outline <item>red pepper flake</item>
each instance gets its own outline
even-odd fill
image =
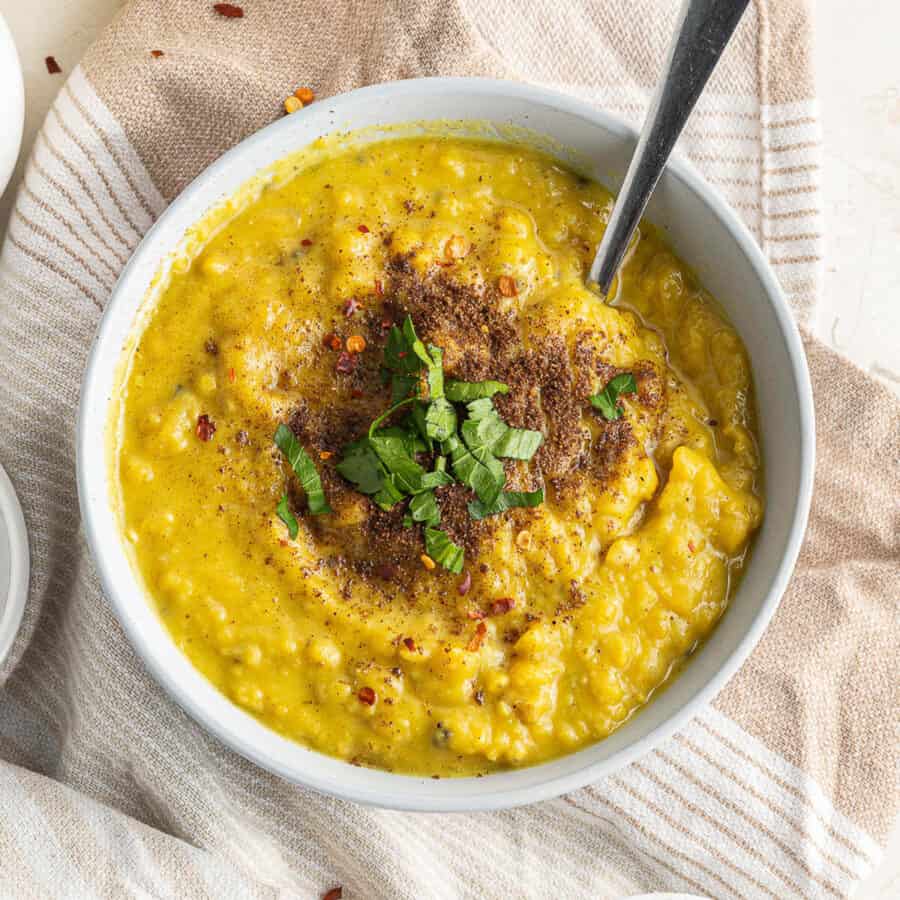
[[[364,397],[366,393],[362,390],[357,388],[351,389],[350,395],[352,399],[360,399]]]
[[[397,353],[397,358],[401,359],[405,358],[408,354],[407,351],[401,351]]]
[[[354,296],[345,301],[343,309],[345,317],[351,317],[361,308],[361,304]]]
[[[467,650],[471,652],[475,652],[479,650],[483,642],[487,629],[486,625],[482,620],[476,627],[475,633],[467,646]]]
[[[471,588],[472,580],[471,571],[466,571],[457,586],[457,591],[460,596],[465,596]]]
[[[375,279],[374,284],[374,291],[376,296],[380,297],[384,294],[382,281],[379,279]]]
[[[45,63],[48,73],[52,75],[61,73],[62,69],[61,68],[53,56],[47,56],[45,59]]]
[[[403,643],[409,652],[416,652],[416,645],[415,640],[411,637],[406,637],[403,639]]]
[[[480,609],[476,608],[467,611],[467,617],[472,620],[480,620],[486,618],[486,613]]]
[[[244,14],[242,7],[229,3],[215,3],[213,9],[220,15],[227,18],[242,18]]]
[[[329,889],[324,895],[323,893],[321,900],[342,900],[343,894],[342,885]]]
[[[357,696],[360,701],[366,705],[371,706],[375,703],[376,697],[374,689],[368,686],[359,689]]]
[[[491,604],[490,611],[491,615],[502,615],[508,613],[515,605],[515,599],[506,597],[508,598],[500,598],[496,600]]]
[[[692,541],[688,541],[688,545],[687,545],[690,553],[692,554],[696,552],[696,548],[693,542]]]
[[[307,247],[311,246],[313,243],[312,239],[305,238],[300,241],[302,246]]]
[[[335,370],[341,374],[350,374],[355,370],[359,356],[342,351],[335,365]]]
[[[384,331],[388,331],[392,328],[394,323],[391,319],[386,317],[386,318],[382,319],[381,324],[381,329]]]
[[[357,226],[357,230],[361,233],[365,234],[369,233],[369,229],[365,224],[361,224]]]
[[[231,367],[228,372],[228,376],[230,383],[234,383],[236,379],[235,368]]]
[[[159,58],[164,56],[164,52],[160,50],[151,50],[150,53],[151,57],[155,58]]]
[[[197,438],[202,441],[207,442],[211,440],[216,431],[216,427],[207,414],[203,414],[198,417],[196,429]]]
[[[333,332],[326,335],[324,339],[324,344],[331,349],[335,351],[341,350],[343,345],[341,338]]]

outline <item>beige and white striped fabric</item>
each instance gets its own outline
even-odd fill
[[[66,81],[37,141],[0,256],[0,458],[19,490],[31,534],[33,565],[31,594],[22,633],[0,673],[0,897],[314,897],[341,883],[346,898],[620,897],[663,888],[718,898],[844,898],[875,864],[898,805],[895,753],[898,672],[896,598],[898,575],[900,415],[896,401],[864,374],[810,337],[806,341],[817,404],[819,456],[813,514],[800,564],[784,602],[757,651],[717,700],[679,735],[617,775],[556,801],[496,814],[425,816],[366,809],[293,787],[247,763],[200,730],[149,680],[106,605],[80,534],[74,475],[74,428],[80,375],[94,330],[122,264],[169,200],[215,156],[279,114],[281,98],[302,83],[326,95],[368,82],[430,74],[481,74],[527,79],[565,89],[638,123],[674,21],[677,0],[614,0],[563,4],[540,0],[392,0],[378,4],[244,0],[244,19],[222,19],[205,0],[133,0]],[[809,316],[817,295],[823,253],[819,157],[821,144],[809,57],[810,12],[801,0],[756,0],[688,128],[681,148],[740,211],[773,262],[801,322]]]

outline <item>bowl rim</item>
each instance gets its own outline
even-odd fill
[[[167,670],[154,651],[154,644],[132,616],[124,591],[117,590],[107,550],[99,534],[99,500],[92,501],[86,460],[96,445],[96,431],[90,430],[90,407],[98,402],[109,403],[110,397],[94,399],[99,370],[117,363],[122,353],[110,362],[103,359],[100,352],[114,326],[114,309],[135,300],[124,289],[142,257],[151,251],[154,236],[165,226],[177,207],[214,184],[219,174],[242,156],[280,131],[290,131],[293,117],[287,116],[246,137],[202,171],[176,198],[148,230],[122,270],[96,332],[82,380],[77,427],[76,456],[78,495],[84,529],[105,596],[140,660],[163,690],[211,735],[252,762],[296,784],[361,804],[410,811],[441,812],[485,811],[519,806],[566,794],[626,766],[683,727],[713,700],[750,654],[777,609],[793,571],[804,536],[811,502],[815,453],[814,415],[811,383],[799,329],[766,258],[742,220],[689,162],[673,154],[666,172],[702,200],[724,231],[728,232],[750,264],[771,305],[788,356],[800,414],[800,479],[787,541],[760,608],[740,640],[705,683],[677,709],[641,737],[606,758],[587,762],[577,769],[522,786],[491,788],[491,782],[507,773],[492,774],[478,779],[479,791],[456,796],[453,792],[434,794],[426,788],[431,779],[357,768],[342,760],[340,766],[389,778],[421,781],[423,790],[398,796],[379,788],[356,789],[319,773],[288,766],[225,725],[205,709],[193,693]],[[334,113],[345,104],[363,98],[372,104],[387,101],[398,92],[417,91],[424,99],[451,90],[468,92],[475,98],[488,95],[513,98],[546,106],[585,119],[617,137],[636,142],[638,133],[623,121],[581,100],[547,88],[498,79],[465,77],[435,77],[383,83],[360,88],[322,101]],[[131,314],[132,326],[147,293],[145,287]],[[531,773],[554,763],[550,761],[516,771]],[[441,779],[442,783],[458,783],[476,779]],[[298,745],[324,759],[334,759]],[[252,179],[259,166],[244,179]],[[157,253],[157,269],[162,260]]]

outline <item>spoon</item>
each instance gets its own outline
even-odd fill
[[[677,139],[750,0],[685,0],[673,41],[624,181],[589,273],[589,281],[597,284],[602,294],[607,295],[637,226]]]

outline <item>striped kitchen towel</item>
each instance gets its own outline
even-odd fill
[[[660,748],[610,778],[558,800],[492,814],[428,816],[367,809],[293,787],[231,753],[187,718],[146,675],[105,603],[80,533],[74,473],[74,428],[80,376],[93,332],[126,258],[171,198],[225,149],[280,114],[281,99],[302,83],[326,96],[370,82],[423,75],[464,74],[518,78],[557,87],[639,123],[675,21],[677,0],[387,0],[383,3],[243,0],[243,18],[224,18],[208,0],[132,0],[69,77],[37,138],[0,257],[0,458],[19,490],[32,540],[32,587],[22,633],[0,672],[0,897],[316,897],[340,883],[347,898],[475,898],[618,897],[665,888],[716,898],[844,898],[871,869],[899,804],[894,765],[900,631],[895,606],[898,577],[900,418],[896,401],[873,380],[809,336],[806,341],[817,406],[819,460],[810,530],[790,589],[758,649],[711,707]],[[811,12],[802,0],[756,0],[692,118],[679,147],[742,215],[773,263],[801,323],[808,318],[818,294],[822,262],[819,128],[809,53]]]

